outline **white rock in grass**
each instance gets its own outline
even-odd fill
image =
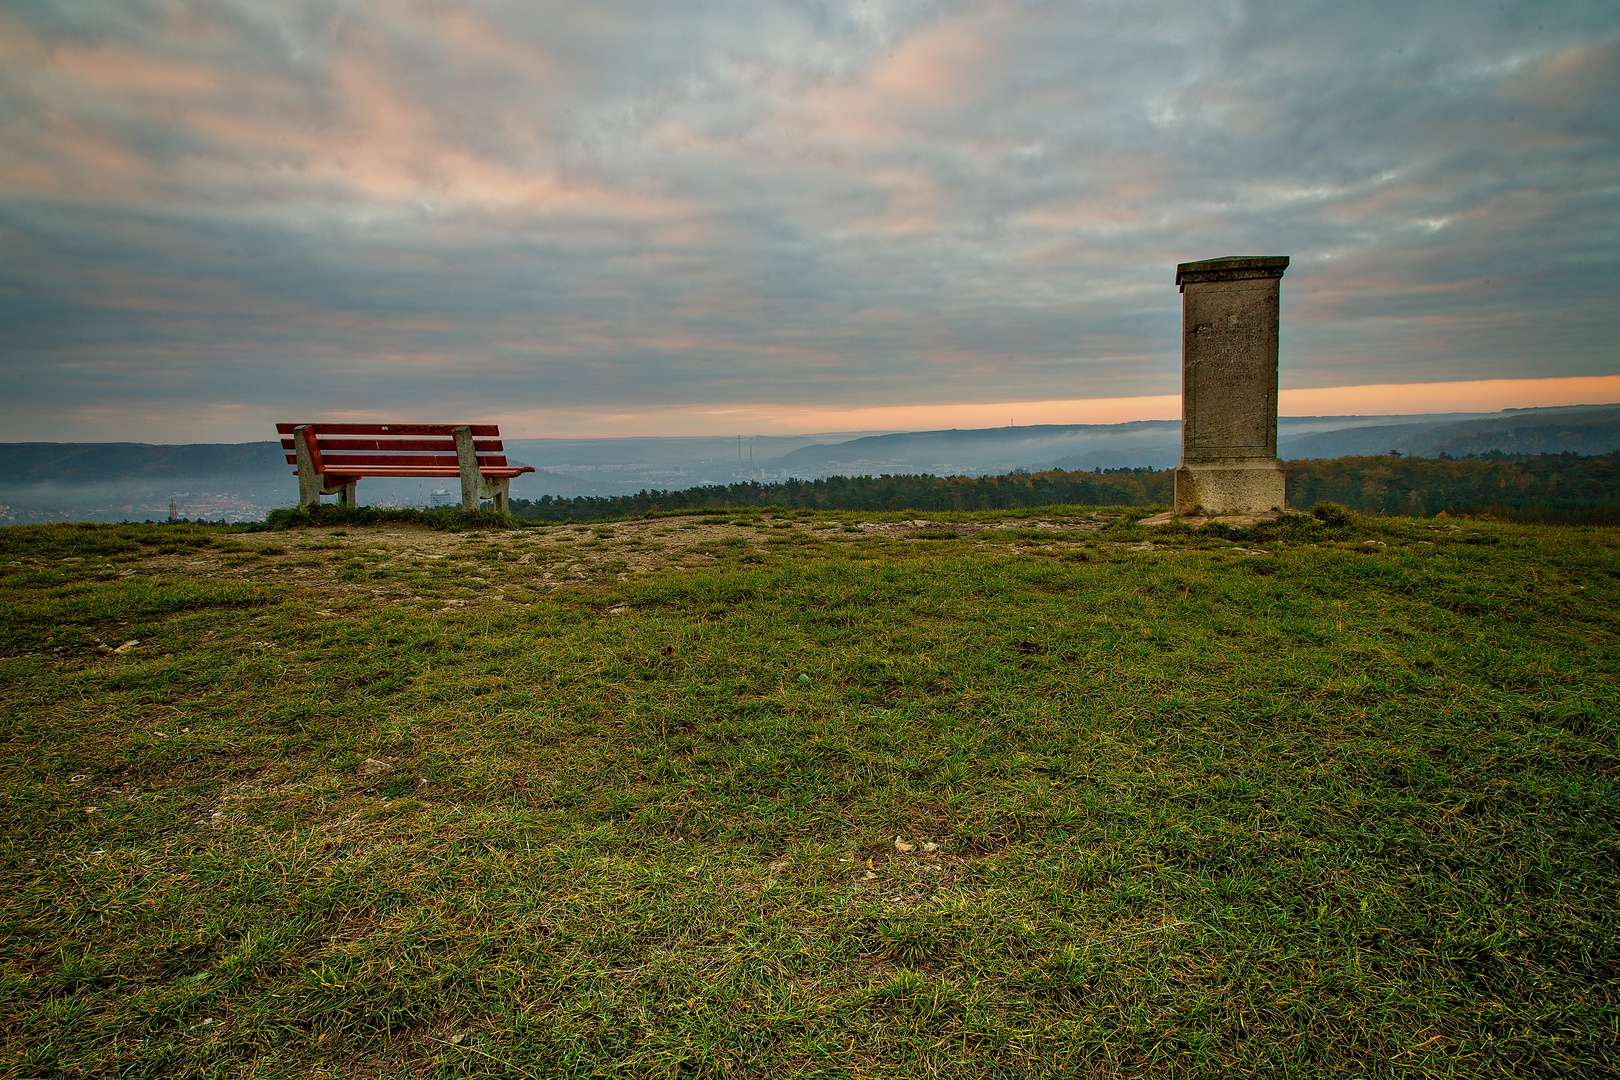
[[[383,775],[391,771],[393,766],[388,762],[378,759],[367,758],[357,769],[357,776],[364,778]]]

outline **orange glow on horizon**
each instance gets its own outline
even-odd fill
[[[742,433],[769,435],[871,431],[915,431],[1051,424],[1107,424],[1180,418],[1180,394],[1148,396],[1004,402],[853,407],[744,404],[706,407],[696,405],[614,411],[579,409],[508,411],[492,417],[511,438],[703,437]],[[1457,382],[1370,385],[1282,390],[1279,411],[1284,416],[1404,415],[1457,412],[1487,413],[1506,409],[1620,402],[1620,375],[1536,379],[1500,379]]]
[[[621,408],[577,407],[492,410],[486,400],[445,401],[427,408],[386,408],[304,410],[257,402],[197,402],[192,422],[177,430],[173,422],[175,406],[89,405],[44,416],[11,415],[15,439],[54,441],[239,442],[263,440],[278,422],[298,413],[308,418],[364,422],[498,422],[507,438],[728,437],[738,435],[824,435],[1060,424],[1114,424],[1135,421],[1180,419],[1179,394],[1109,398],[887,406],[785,405],[768,403]],[[1282,390],[1280,411],[1283,416],[1397,416],[1428,413],[1492,413],[1503,409],[1620,403],[1620,375],[1372,385]]]

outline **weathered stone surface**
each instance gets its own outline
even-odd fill
[[[311,425],[300,425],[294,429],[294,445],[301,506],[319,506],[321,495],[338,494],[340,505],[352,506],[357,505],[357,478],[330,478],[323,475],[316,468],[315,450],[311,443]]]
[[[470,426],[459,426],[454,429],[460,472],[463,508],[478,509],[481,499],[492,499],[496,513],[509,514],[510,477],[486,477],[481,473],[478,463],[475,440]]]
[[[1274,460],[1249,467],[1235,465],[1185,464],[1177,469],[1175,476],[1176,513],[1186,515],[1258,514],[1282,510],[1285,502],[1285,474],[1280,464]]]
[[[484,481],[478,465],[474,439],[471,427],[464,425],[454,428],[454,438],[456,443],[461,482],[462,506],[467,509],[476,509],[479,505],[479,500]]]
[[[1175,514],[1184,515],[1259,514],[1281,509],[1284,504],[1284,474],[1276,455],[1278,396],[1278,336],[1280,279],[1290,260],[1284,256],[1245,256],[1208,260],[1178,265],[1177,282],[1184,296],[1183,361],[1183,456],[1176,474]]]

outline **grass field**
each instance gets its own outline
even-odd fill
[[[1127,511],[1052,510],[903,520],[906,515],[752,513],[458,534],[405,525],[251,532],[189,526],[55,526],[0,529],[0,808],[0,1074],[7,1076],[1298,1076],[1600,1076],[1620,1066],[1620,532],[1394,518],[1294,521],[1220,534],[1146,530]]]

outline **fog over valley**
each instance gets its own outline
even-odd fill
[[[621,495],[647,490],[678,490],[706,485],[883,474],[992,475],[1016,470],[1170,468],[1180,459],[1180,421],[1140,421],[1113,425],[1044,425],[920,432],[852,432],[797,436],[736,436],[711,438],[505,439],[508,459],[537,468],[513,482],[513,497]],[[173,514],[186,519],[260,521],[268,510],[295,503],[298,485],[278,442],[236,444],[0,443],[0,524],[67,520],[161,520]],[[1601,454],[1620,449],[1620,405],[1413,416],[1280,417],[1279,447],[1282,458],[1322,458],[1397,452],[1415,456],[1566,453]],[[368,505],[430,506],[460,499],[454,480],[368,478],[358,486],[359,501]]]

